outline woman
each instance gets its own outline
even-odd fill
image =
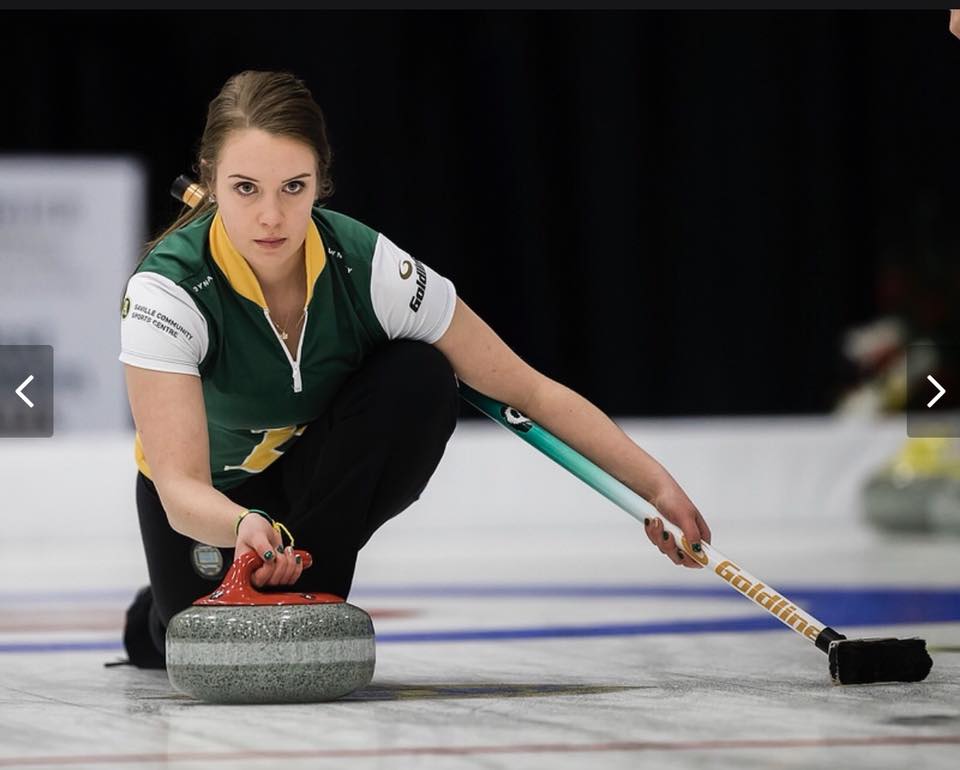
[[[322,112],[303,83],[288,73],[247,71],[230,78],[209,106],[198,162],[203,199],[154,241],[127,285],[121,312],[121,343],[129,400],[136,427],[137,504],[150,581],[129,608],[123,639],[132,665],[163,667],[165,628],[172,616],[214,588],[235,556],[254,550],[264,561],[252,578],[258,588],[296,584],[298,589],[349,596],[357,553],[378,527],[416,501],[439,462],[458,415],[457,379],[522,411],[635,490],[683,530],[691,545],[711,537],[699,512],[670,474],[587,400],[529,367],[457,296],[452,283],[366,225],[317,205],[331,194],[330,153]],[[674,563],[696,568],[656,519],[646,525],[647,536]],[[282,538],[284,529],[313,556],[314,565],[306,572]]]

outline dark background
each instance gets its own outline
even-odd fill
[[[149,172],[149,235],[160,231],[179,211],[167,191],[173,178],[192,169],[208,103],[229,75],[244,69],[288,69],[305,80],[327,116],[337,190],[327,206],[366,222],[455,282],[459,293],[527,362],[585,395],[608,413],[644,415],[809,413],[829,411],[856,374],[839,353],[843,331],[883,315],[898,315],[917,334],[958,342],[960,199],[956,182],[960,149],[960,42],[949,35],[945,10],[912,12],[653,12],[35,12],[2,14],[0,152],[122,153],[140,158]]]

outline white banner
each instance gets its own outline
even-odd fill
[[[132,158],[70,156],[7,156],[0,156],[0,345],[52,345],[54,349],[54,435],[83,431],[110,431],[131,426],[119,352],[119,310],[126,281],[137,263],[145,235],[145,173],[140,163]]]

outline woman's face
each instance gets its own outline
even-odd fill
[[[317,158],[311,146],[292,138],[270,134],[260,129],[251,128],[231,132],[222,147],[215,174],[214,190],[220,214],[228,236],[236,249],[261,275],[284,274],[292,261],[300,257],[317,188]]]

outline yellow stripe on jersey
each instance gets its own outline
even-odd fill
[[[213,259],[235,291],[242,296],[263,308],[268,306],[255,274],[249,264],[235,248],[229,238],[218,211],[213,220],[209,233],[209,243]],[[306,306],[311,302],[315,282],[325,267],[326,259],[326,250],[315,222],[311,219],[308,226],[305,242],[305,260],[307,293]]]
[[[136,464],[143,475],[152,481],[153,481],[152,475],[146,460],[139,432],[137,432],[135,438],[135,446],[134,450]]]
[[[263,433],[264,437],[260,443],[256,445],[240,465],[231,466],[227,464],[222,470],[241,470],[251,473],[260,473],[284,454],[276,449],[295,435],[300,436],[306,429],[306,425],[299,427],[295,425],[287,427],[258,430],[252,430],[251,433]]]
[[[225,466],[224,470],[238,469],[251,473],[258,473],[263,471],[276,460],[284,454],[276,449],[294,436],[302,436],[308,426],[294,426],[280,427],[249,431],[253,433],[263,433],[263,438],[246,457],[241,465],[231,466]],[[154,481],[148,464],[146,460],[139,432],[135,436],[135,461],[140,471],[150,480]]]

